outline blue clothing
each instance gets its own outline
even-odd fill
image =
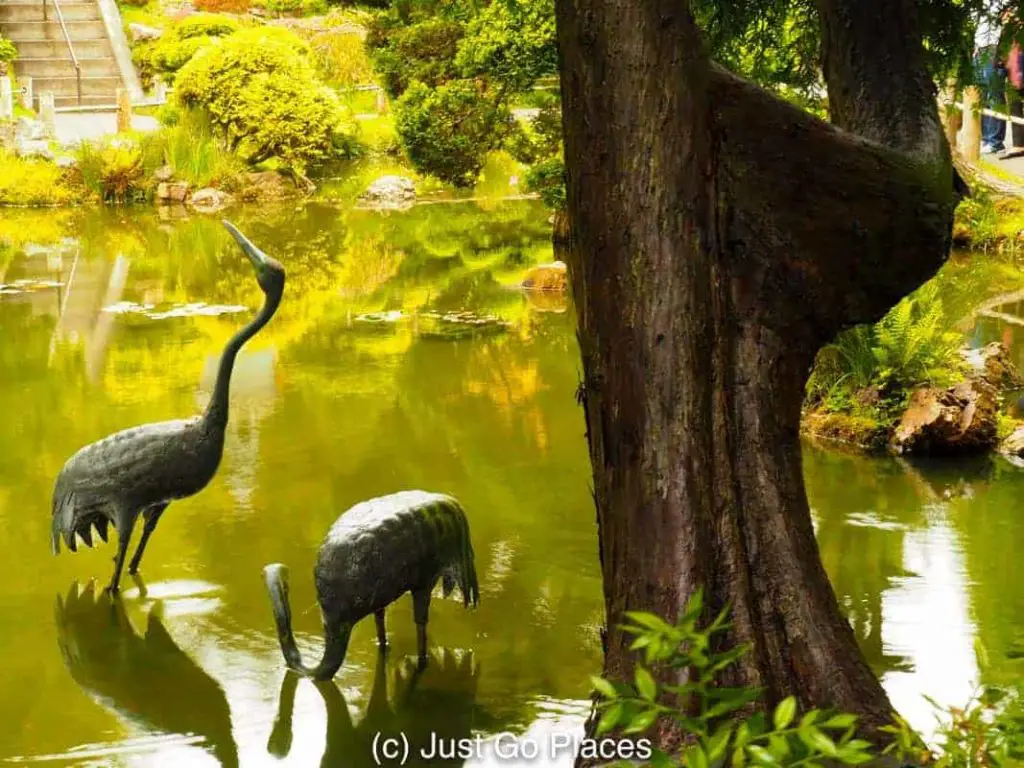
[[[979,51],[976,64],[979,68],[979,82],[981,94],[981,107],[994,110],[1006,105],[1005,91],[1006,75],[1005,67],[996,64],[996,46],[987,46]],[[1003,151],[1006,132],[1006,122],[986,115],[982,115],[981,124],[982,142],[996,152]]]

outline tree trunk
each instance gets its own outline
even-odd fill
[[[832,118],[854,135],[822,122],[710,64],[686,3],[679,0],[558,0],[570,241],[569,268],[577,311],[584,380],[581,387],[593,470],[607,625],[605,675],[629,680],[634,660],[620,626],[626,610],[648,610],[672,619],[695,589],[703,586],[710,611],[732,604],[731,643],[751,643],[754,649],[722,682],[765,687],[769,705],[792,693],[806,706],[833,706],[861,715],[867,734],[890,721],[892,708],[843,616],[819,557],[804,487],[798,434],[804,385],[817,350],[850,324],[877,320],[901,297],[936,272],[948,254],[956,198],[948,149],[924,72],[912,0],[820,0]],[[680,735],[665,729],[656,734],[662,746],[672,747]]]

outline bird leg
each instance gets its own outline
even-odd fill
[[[119,592],[119,583],[123,567],[135,520],[135,515],[129,515],[122,518],[122,523],[118,528],[118,547],[117,554],[115,558],[115,567],[112,579],[106,590],[110,595],[117,595]]]
[[[374,613],[378,640],[378,644],[381,650],[385,650],[388,644],[385,627],[385,613],[384,608]]]
[[[162,514],[169,504],[165,503],[150,508],[144,514],[145,521],[142,535],[140,541],[129,565],[129,574],[133,575],[137,573],[145,547]]]
[[[417,631],[417,643],[420,668],[427,666],[427,638],[426,631],[432,588],[417,590],[412,592],[414,615]]]

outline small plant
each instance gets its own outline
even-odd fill
[[[820,766],[826,759],[853,766],[872,759],[872,744],[855,736],[856,720],[855,715],[811,709],[800,714],[797,700],[790,696],[777,704],[769,719],[764,713],[740,718],[742,710],[762,696],[758,689],[717,687],[715,678],[749,651],[744,645],[727,651],[715,651],[712,637],[728,629],[726,608],[704,629],[697,625],[704,606],[700,589],[691,598],[678,622],[673,625],[650,613],[627,612],[630,623],[621,628],[635,637],[630,649],[644,652],[645,664],[637,664],[633,684],[615,683],[600,677],[591,678],[594,688],[602,697],[597,706],[602,712],[596,728],[598,736],[620,728],[623,734],[643,734],[663,717],[675,722],[695,739],[680,754],[670,755],[656,749],[650,762],[659,767],[681,765],[691,768],[717,768],[725,765]],[[658,672],[687,671],[685,683],[665,684],[657,682]],[[686,708],[663,702],[678,701]]]
[[[85,185],[99,196],[104,202],[119,204],[144,201],[148,195],[142,149],[137,144],[118,140],[104,146],[95,146],[88,142],[82,142],[78,154],[78,165]]]
[[[15,45],[9,40],[0,36],[0,75],[6,75],[10,64],[18,55]]]
[[[69,174],[49,161],[22,158],[0,150],[0,205],[19,206],[60,206],[77,204],[84,199],[84,190],[73,182]]]

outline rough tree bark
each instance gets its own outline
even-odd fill
[[[712,612],[731,602],[734,627],[730,642],[752,642],[754,650],[723,683],[764,686],[771,704],[792,693],[806,706],[835,706],[861,715],[868,733],[891,720],[892,706],[861,654],[820,561],[805,495],[798,434],[804,385],[817,350],[848,325],[877,320],[901,297],[934,274],[948,256],[957,191],[932,85],[925,72],[913,0],[818,0],[824,40],[823,59],[834,125],[819,121],[710,63],[686,0],[557,0],[571,243],[567,256],[577,312],[584,376],[581,387],[592,463],[607,621],[605,675],[629,679],[634,664],[627,637],[617,629],[626,610],[648,610],[673,618],[692,592],[703,585]],[[667,747],[679,736],[666,730],[657,735]]]

